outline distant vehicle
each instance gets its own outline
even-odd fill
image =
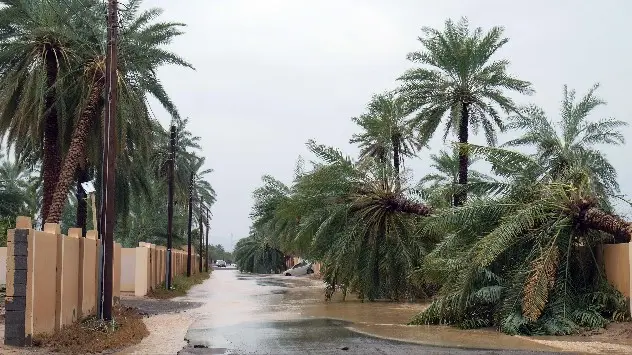
[[[226,262],[222,260],[217,260],[216,262],[216,266],[219,267],[226,267]]]
[[[286,276],[300,276],[314,273],[311,262],[303,261],[290,268],[282,273]]]

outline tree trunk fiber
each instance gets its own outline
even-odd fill
[[[49,210],[52,202],[60,171],[60,160],[58,144],[59,127],[58,126],[58,117],[56,105],[56,82],[58,74],[58,64],[55,52],[50,46],[46,46],[46,92],[44,100],[44,109],[45,115],[44,120],[43,141],[43,150],[42,154],[43,158],[42,168],[43,188],[43,192],[42,221],[46,221]]]
[[[609,214],[595,207],[590,207],[580,212],[580,221],[584,226],[604,232],[613,235],[615,243],[629,243],[632,236],[632,223],[624,220],[617,216]]]
[[[411,201],[403,197],[395,196],[386,201],[385,203],[392,210],[400,212],[413,214],[421,216],[427,216],[431,214],[432,210],[429,206]]]
[[[87,196],[81,184],[84,182],[90,181],[89,180],[86,163],[84,162],[83,166],[80,166],[77,170],[77,184],[76,188],[77,190],[76,194],[77,198],[76,225],[76,227],[82,229],[82,237],[86,237],[87,225],[87,212],[88,207]]]
[[[66,202],[69,189],[73,180],[74,174],[85,151],[89,128],[92,120],[95,116],[99,101],[103,91],[104,82],[103,78],[99,78],[94,84],[89,95],[86,108],[83,111],[74,129],[69,149],[65,158],[46,221],[46,223],[59,223]]]
[[[469,139],[468,120],[469,122],[468,104],[463,101],[462,106],[461,119],[459,123],[459,143],[463,144],[467,144]],[[463,147],[459,147],[459,166],[458,183],[465,186],[468,182],[468,171],[469,159],[467,151]],[[454,206],[462,206],[465,202],[468,194],[464,191],[454,196]]]

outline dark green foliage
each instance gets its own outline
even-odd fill
[[[602,266],[597,263],[596,248],[606,240],[604,234],[586,227],[582,222],[582,201],[593,194],[590,186],[570,185],[552,178],[536,160],[498,149],[470,146],[470,152],[482,155],[496,164],[496,172],[507,177],[509,183],[490,197],[472,200],[465,206],[444,211],[426,219],[425,233],[442,233],[447,235],[426,258],[423,267],[416,271],[416,277],[442,285],[438,297],[429,308],[414,319],[412,324],[453,324],[465,328],[495,326],[510,334],[570,334],[585,328],[602,327],[610,321],[623,319],[628,313],[624,298],[606,282]],[[540,174],[540,179],[531,179],[532,174]]]
[[[267,239],[261,235],[254,232],[249,237],[240,239],[237,243],[233,254],[239,270],[243,272],[258,273],[279,273],[285,270],[284,255],[281,251],[273,247]]]

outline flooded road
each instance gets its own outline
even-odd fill
[[[181,301],[194,302],[202,304],[195,312],[195,320],[187,330],[186,339],[190,345],[179,354],[539,354],[552,349],[523,339],[501,335],[495,332],[473,331],[465,332],[447,328],[406,326],[406,322],[424,306],[416,304],[343,302],[325,302],[322,283],[305,278],[241,274],[235,270],[218,269],[213,272],[210,280],[192,289]],[[411,341],[407,342],[398,341],[393,338]],[[528,350],[501,350],[510,349],[530,349]],[[415,342],[424,341],[425,346]]]

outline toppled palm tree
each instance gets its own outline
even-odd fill
[[[426,219],[425,233],[447,235],[428,256],[418,274],[427,281],[442,284],[439,296],[428,308],[412,321],[416,324],[454,324],[466,328],[497,326],[509,334],[569,334],[585,327],[602,327],[610,320],[622,319],[626,313],[625,300],[607,283],[593,247],[608,241],[629,242],[632,235],[632,224],[602,210],[592,184],[562,181],[550,175],[548,169],[535,160],[525,155],[501,149],[469,146],[470,153],[484,156],[494,167],[494,171],[507,179],[494,187],[492,196],[473,200],[463,207],[440,212]]]

